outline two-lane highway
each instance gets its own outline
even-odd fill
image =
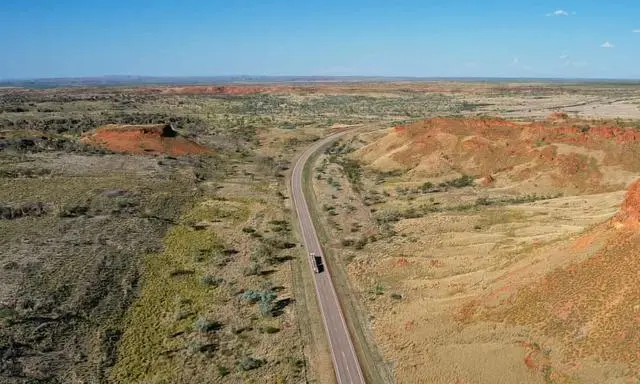
[[[312,253],[323,258],[325,267],[323,272],[313,274],[314,283],[330,347],[336,377],[338,384],[366,384],[362,372],[353,344],[330,274],[311,216],[307,202],[304,195],[303,185],[305,181],[303,171],[306,163],[313,154],[325,145],[338,138],[346,132],[341,132],[327,137],[315,143],[302,154],[293,168],[291,183],[293,202],[295,206],[308,259],[310,264],[315,261],[308,255]]]

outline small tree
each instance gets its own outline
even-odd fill
[[[242,298],[246,300],[252,304],[258,303],[259,310],[263,316],[271,316],[275,307],[275,299],[277,298],[277,294],[271,290],[259,291],[248,290],[243,293]]]
[[[252,304],[254,304],[261,300],[261,293],[256,291],[250,290],[248,290],[243,293],[242,298]]]
[[[260,267],[258,263],[254,262],[253,261],[250,265],[243,270],[243,274],[246,276],[253,276],[258,275],[260,271]]]
[[[256,369],[262,366],[265,362],[264,360],[255,358],[251,356],[246,356],[239,360],[238,361],[238,366],[241,370],[246,371]]]
[[[194,324],[195,331],[196,330],[201,333],[205,333],[214,332],[219,330],[222,328],[222,324],[216,321],[211,321],[206,318],[202,317],[199,317]]]
[[[260,299],[259,306],[260,311],[263,316],[271,316],[275,307],[274,302],[277,296],[273,291],[264,291]]]
[[[206,275],[200,278],[200,280],[202,284],[207,285],[213,287],[217,287],[224,282],[224,279],[214,276],[210,275]]]
[[[425,182],[421,187],[421,190],[424,192],[426,192],[434,188],[434,187],[433,183],[429,182]]]

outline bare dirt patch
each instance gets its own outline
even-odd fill
[[[212,153],[211,150],[190,140],[182,137],[168,124],[162,125],[119,125],[111,124],[99,128],[94,131],[84,135],[80,142],[105,148],[113,152],[135,154],[157,154],[162,153],[177,156]]]

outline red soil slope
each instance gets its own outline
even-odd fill
[[[619,213],[614,217],[613,222],[616,223],[621,223],[624,227],[631,228],[637,228],[640,224],[640,179],[633,184],[629,188],[624,202]]]
[[[86,144],[101,147],[118,153],[139,154],[155,154],[162,153],[177,156],[212,153],[212,151],[208,148],[198,144],[178,135],[170,125],[106,125],[84,135],[81,141]]]
[[[492,175],[498,184],[503,179],[508,179],[511,184],[529,182],[528,189],[541,183],[557,189],[569,188],[576,192],[594,192],[606,189],[602,166],[617,166],[626,171],[640,173],[640,131],[633,128],[626,128],[594,122],[566,119],[565,115],[557,114],[547,121],[532,123],[519,123],[493,118],[470,119],[440,118],[423,120],[410,125],[396,127],[389,134],[361,149],[358,153],[360,159],[376,168],[387,170],[398,168],[408,170],[415,179],[443,176],[455,172],[479,176]],[[618,190],[623,184],[610,187]]]
[[[559,339],[565,347],[566,357],[597,357],[606,361],[624,363],[628,365],[636,375],[640,375],[640,230],[640,179],[630,187],[619,213],[608,222],[593,229],[579,238],[573,248],[584,251],[584,242],[602,241],[602,245],[593,256],[584,261],[550,273],[537,283],[523,289],[514,296],[510,304],[490,310],[489,319],[515,324],[532,326],[547,335]]]
[[[236,86],[201,86],[173,87],[165,88],[161,90],[162,93],[171,94],[204,94],[227,95],[240,95],[263,94],[270,94],[277,93],[281,94],[292,93],[302,91],[301,87],[296,87],[281,85],[272,85],[274,86],[264,85],[255,86],[247,85]],[[311,92],[315,90],[315,88],[309,87],[305,87],[304,90]]]

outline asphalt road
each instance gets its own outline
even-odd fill
[[[314,283],[331,352],[336,379],[339,384],[364,384],[365,382],[359,362],[340,305],[326,262],[324,262],[324,272],[313,274]],[[324,260],[324,255],[311,216],[308,205],[303,192],[303,169],[312,154],[329,142],[336,139],[346,132],[341,132],[327,137],[315,143],[302,154],[293,168],[291,182],[292,196],[299,222],[304,244],[306,248],[308,260],[311,266],[314,262],[313,258],[308,255],[312,252]]]

